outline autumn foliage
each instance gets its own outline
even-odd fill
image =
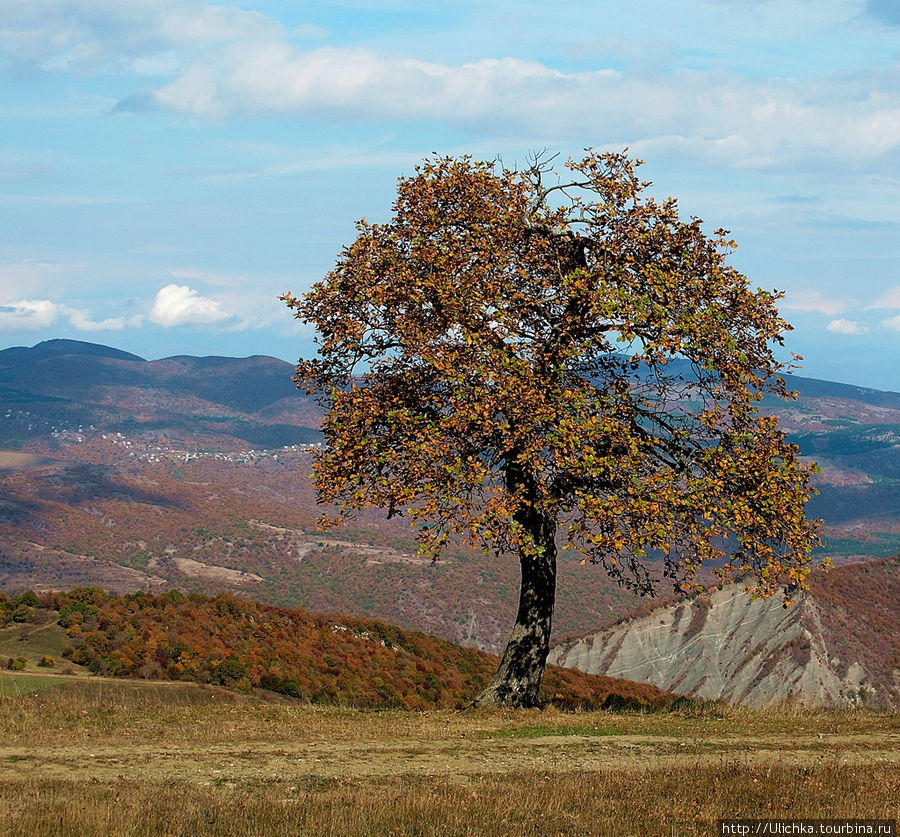
[[[839,567],[826,574],[816,574],[810,580],[810,591],[815,598],[821,628],[835,654],[838,671],[842,676],[855,662],[860,664],[873,675],[870,685],[872,693],[884,693],[886,685],[896,682],[896,673],[900,668],[900,633],[897,629],[900,597],[900,555],[888,558]]]
[[[391,220],[385,224],[358,223],[358,235],[329,274],[302,297],[283,296],[297,318],[314,326],[319,336],[318,357],[299,361],[296,382],[323,402],[326,446],[314,466],[319,498],[340,507],[340,519],[370,505],[411,518],[425,554],[437,554],[454,534],[497,554],[517,556],[522,573],[519,615],[500,671],[483,700],[529,706],[535,702],[549,640],[555,590],[557,544],[576,550],[625,585],[652,594],[663,576],[679,589],[690,589],[703,562],[716,562],[722,577],[754,571],[761,593],[772,594],[781,582],[803,586],[817,537],[804,515],[811,469],[802,465],[772,418],[759,415],[755,405],[765,393],[787,397],[772,348],[790,326],[777,315],[778,293],[751,288],[746,277],[726,263],[734,244],[723,229],[706,236],[699,219],[681,220],[675,201],[646,198],[634,161],[623,154],[589,153],[555,178],[547,159],[519,172],[467,158],[430,160],[400,182]]]
[[[97,588],[77,588],[68,592],[41,595],[42,612],[54,611],[71,644],[64,653],[69,660],[105,676],[192,681],[246,690],[263,689],[308,702],[374,708],[455,708],[472,701],[497,665],[496,657],[425,635],[368,620],[316,616],[299,609],[280,608],[226,595],[212,597],[182,593],[110,595]],[[547,679],[544,699],[565,707],[630,706],[648,708],[667,706],[674,697],[652,686],[553,668]]]

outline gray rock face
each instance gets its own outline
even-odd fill
[[[762,707],[793,698],[809,705],[833,706],[857,703],[866,699],[871,678],[859,663],[832,658],[825,641],[815,599],[806,594],[787,609],[778,595],[767,600],[754,599],[738,585],[730,585],[706,595],[655,610],[650,614],[551,649],[549,662],[591,673],[650,683],[664,689],[688,695]]]

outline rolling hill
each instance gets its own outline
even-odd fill
[[[227,595],[211,597],[176,592],[114,596],[97,588],[79,587],[68,592],[37,594],[29,592],[10,599],[0,593],[0,651],[10,655],[10,664],[21,670],[60,668],[74,675],[76,665],[97,675],[213,684],[239,690],[264,689],[309,703],[381,709],[394,708],[416,709],[459,708],[473,701],[498,665],[498,658],[416,632],[405,631],[376,621],[312,615],[300,609],[279,608]],[[567,708],[600,708],[606,705],[629,705],[635,708],[664,708],[677,697],[651,686],[554,668],[547,671],[544,687],[547,699]]]
[[[302,397],[291,380],[292,366],[284,361],[262,356],[243,358],[177,356],[151,361],[112,348],[71,340],[49,340],[30,348],[12,348],[0,351],[0,404],[7,419],[0,423],[0,446],[10,448],[66,433],[90,431],[134,435],[149,433],[200,445],[234,448],[244,443],[255,447],[270,448],[316,441],[320,413],[309,399]]]

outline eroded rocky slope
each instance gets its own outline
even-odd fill
[[[896,707],[900,701],[900,658],[897,640],[900,564],[897,558],[842,568],[815,582],[811,591],[786,609],[780,598],[754,599],[739,585],[730,585],[695,598],[677,602],[552,649],[550,662],[576,668],[588,673],[627,678],[686,694],[761,707],[793,698],[814,705],[841,705],[862,703]],[[862,587],[869,600],[862,605],[847,594]]]

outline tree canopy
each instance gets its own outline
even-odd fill
[[[517,623],[498,676],[482,697],[488,702],[534,705],[549,642],[558,546],[577,550],[585,563],[599,564],[624,586],[649,594],[666,578],[678,589],[691,589],[703,562],[713,562],[722,578],[754,572],[759,593],[770,595],[781,584],[803,586],[817,536],[804,511],[811,473],[771,417],[759,414],[756,403],[766,394],[789,397],[773,350],[790,327],[777,313],[778,293],[751,288],[746,277],[726,262],[735,244],[724,229],[707,236],[699,218],[680,219],[675,199],[655,200],[635,172],[640,162],[622,154],[588,152],[559,175],[541,154],[521,172],[467,158],[433,158],[399,181],[392,217],[388,223],[359,222],[357,239],[342,252],[334,269],[305,295],[282,297],[298,318],[316,327],[319,354],[297,364],[297,385],[323,400],[325,445],[313,468],[319,499],[339,507],[337,519],[372,505],[412,518],[423,550],[435,556],[454,534],[495,553],[518,556],[523,576]]]

